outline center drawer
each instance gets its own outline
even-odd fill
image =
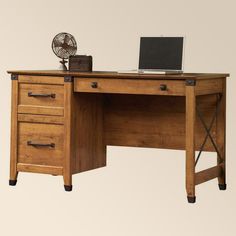
[[[19,100],[18,111],[19,113],[23,113],[53,115],[63,115],[64,99],[64,90],[63,85],[52,85],[38,84],[34,84],[20,83],[19,86]]]
[[[136,94],[159,95],[168,95],[185,96],[185,85],[184,81],[180,80],[150,80],[128,79],[114,79],[82,78],[75,78],[74,85],[74,92],[82,92],[103,93],[107,93],[130,94]]]
[[[35,165],[58,166],[62,166],[62,162],[64,146],[64,137],[63,133],[64,133],[63,125],[46,124],[36,123],[19,122],[18,131],[18,163],[30,164]]]

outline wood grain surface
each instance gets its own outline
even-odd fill
[[[113,71],[104,71],[82,72],[75,72],[56,70],[9,70],[8,73],[27,76],[27,75],[34,76],[46,76],[51,82],[49,83],[54,83],[55,79],[55,77],[57,77],[62,76],[60,77],[69,76],[87,78],[118,78],[123,79],[121,78],[133,79],[131,78],[138,79],[169,79],[173,80],[200,79],[202,80],[207,79],[211,79],[227,77],[230,75],[226,73],[193,73],[173,74],[169,74],[165,75],[161,74],[151,74],[135,73],[129,74],[131,73],[120,73]]]
[[[18,162],[20,163],[51,166],[62,166],[62,160],[64,156],[64,130],[62,125],[47,124],[31,123],[19,122],[18,151]],[[47,147],[35,147],[27,145],[28,140],[34,142],[32,143],[46,144],[55,143],[55,148]]]
[[[162,80],[145,80],[111,79],[100,79],[92,78],[94,79],[86,78],[84,79],[75,79],[74,86],[74,91],[77,92],[103,93],[131,94],[162,95],[175,95],[184,96],[185,92],[185,85],[184,81],[180,81],[172,80],[174,81]],[[97,84],[97,88],[93,88],[92,86],[93,82]],[[166,90],[162,91],[160,86],[166,86]]]

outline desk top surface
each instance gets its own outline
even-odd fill
[[[70,76],[88,78],[107,78],[120,79],[124,78],[129,79],[171,79],[176,80],[197,79],[205,79],[218,78],[229,77],[229,74],[225,73],[193,73],[171,74],[154,74],[132,73],[121,73],[109,71],[104,71],[82,72],[73,72],[69,71],[51,70],[23,70],[15,71],[10,70],[8,73],[20,75],[44,76]]]

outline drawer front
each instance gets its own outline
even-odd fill
[[[23,75],[19,75],[18,77],[19,83],[24,83],[37,84],[41,84],[58,85],[63,85],[64,83],[64,77],[50,76],[39,76]]]
[[[63,125],[45,124],[37,123],[33,123],[19,122],[18,131],[18,163],[30,164],[34,165],[57,166],[62,166],[62,162],[64,146],[64,139],[63,134],[64,132]]]
[[[34,84],[30,84],[20,83],[19,86],[19,101],[18,112],[21,113],[42,114],[57,115],[63,115],[64,99],[64,87],[61,85],[54,85]]]
[[[74,82],[74,92],[81,92],[104,93],[108,93],[131,94],[138,94],[161,95],[170,95],[185,96],[185,85],[184,81],[170,80],[147,80],[125,79],[101,79],[93,78],[95,79],[89,78],[76,78]]]

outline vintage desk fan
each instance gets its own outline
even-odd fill
[[[70,57],[68,56],[73,56],[76,54],[77,48],[77,44],[74,37],[71,34],[63,32],[64,33],[60,33],[55,36],[52,42],[52,49],[56,56],[62,59],[63,60],[59,62],[62,64],[62,68],[63,70],[67,70],[66,64],[68,61],[66,60]]]

